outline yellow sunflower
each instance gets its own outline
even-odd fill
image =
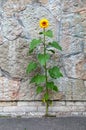
[[[39,23],[41,28],[47,28],[49,25],[49,21],[46,19],[41,19]]]

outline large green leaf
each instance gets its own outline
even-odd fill
[[[42,86],[38,86],[36,90],[37,94],[41,93],[43,91],[43,87]]]
[[[54,82],[47,82],[46,86],[48,87],[46,88],[53,90]]]
[[[53,36],[53,32],[51,30],[47,30],[49,31],[44,32],[44,35],[49,37],[52,38]]]
[[[30,53],[33,52],[34,49],[41,43],[41,39],[33,39],[30,44],[29,50],[30,49],[29,51]]]
[[[37,63],[33,62],[30,62],[27,67],[26,70],[27,75],[29,73],[37,68]]]
[[[51,43],[49,43],[49,45],[57,49],[62,51],[62,47],[60,46],[58,42],[54,41]]]
[[[50,56],[49,54],[38,54],[38,59],[41,65],[45,65],[45,63],[49,60]]]
[[[46,79],[47,78],[43,75],[38,74],[36,75],[31,79],[30,83],[34,83],[39,84],[45,81]]]
[[[58,78],[63,77],[62,73],[60,72],[60,68],[59,68],[56,66],[52,67],[54,68],[49,69],[49,73],[51,77],[55,79]]]
[[[57,92],[58,90],[57,86],[54,85],[54,82],[47,82],[47,87],[48,89],[53,90]]]

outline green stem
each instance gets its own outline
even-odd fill
[[[44,66],[45,72],[46,81],[45,83],[46,89],[46,93],[48,94],[47,81],[47,66],[46,61]],[[48,109],[49,105],[48,104],[48,100],[46,100],[46,115],[48,115]],[[46,49],[45,38],[45,34],[44,36],[44,55],[46,55]],[[44,29],[44,34],[45,32],[45,27]]]

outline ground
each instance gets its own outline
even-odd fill
[[[42,117],[44,118],[18,118],[20,119],[16,118],[0,118],[0,130],[86,130],[86,117],[66,117],[52,118],[54,117],[50,118],[46,118]]]

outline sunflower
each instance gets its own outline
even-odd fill
[[[39,23],[41,28],[47,28],[49,25],[49,21],[46,19],[41,19]]]

